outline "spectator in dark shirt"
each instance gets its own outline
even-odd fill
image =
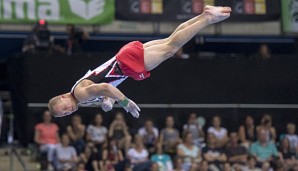
[[[237,163],[244,164],[246,163],[247,155],[247,151],[245,147],[239,145],[238,140],[239,142],[239,138],[237,133],[235,132],[231,132],[230,135],[230,140],[227,146],[225,151],[230,163],[234,164]]]

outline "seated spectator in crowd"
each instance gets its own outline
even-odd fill
[[[233,164],[237,163],[238,164],[245,164],[247,159],[247,151],[245,147],[239,145],[238,140],[239,142],[239,138],[237,133],[235,132],[231,132],[230,134],[229,143],[228,143],[226,148],[225,151],[226,154],[230,163]]]
[[[165,152],[171,155],[175,155],[176,153],[176,148],[179,143],[181,143],[180,135],[179,131],[175,128],[174,127],[174,120],[173,116],[168,116],[166,119],[166,126],[163,130],[162,128],[159,139],[159,143],[162,144],[163,147]]]
[[[79,166],[79,164],[84,166],[84,169],[81,170],[85,170],[92,171],[92,170],[99,171],[99,169],[94,168],[93,164],[95,160],[94,158],[95,156],[96,150],[94,150],[93,144],[91,145],[86,145],[84,150],[78,157],[79,162],[78,164]],[[79,171],[79,168],[78,169]]]
[[[266,161],[267,162],[263,162],[262,165],[261,170],[264,171],[273,171],[273,169],[271,167],[270,163]]]
[[[176,157],[174,164],[174,168],[173,171],[187,171],[183,169],[183,158],[179,157]]]
[[[296,154],[295,153],[290,151],[290,143],[288,138],[283,138],[281,142],[280,149],[281,156],[280,160],[287,166],[287,170],[293,167],[296,162],[297,162],[295,156],[296,158]]]
[[[149,170],[152,171],[161,171],[160,167],[159,167],[158,163],[153,162],[151,165],[151,166]]]
[[[81,162],[78,163],[76,169],[77,167],[77,171],[86,171],[85,163]],[[89,171],[88,168],[87,170]]]
[[[259,129],[264,129],[266,132],[268,141],[269,140],[271,140],[275,142],[277,136],[276,135],[276,131],[274,127],[272,125],[272,117],[270,115],[267,114],[263,115],[263,116],[261,120],[261,124],[258,126],[257,127],[257,131],[261,130]]]
[[[97,151],[100,152],[101,152],[101,149],[104,143],[106,142],[107,138],[108,131],[106,127],[102,125],[103,119],[102,115],[98,113],[94,117],[93,123],[89,125],[88,124],[87,130],[86,139],[88,142],[92,142],[97,148]]]
[[[147,119],[145,122],[144,127],[143,127],[138,130],[138,134],[143,137],[143,141],[145,145],[145,146],[151,155],[155,150],[155,147],[158,141],[159,132],[157,128],[155,127],[154,126],[153,121],[151,119]]]
[[[197,120],[197,116],[196,113],[191,113],[189,116],[188,121],[187,123],[183,125],[183,133],[188,132],[190,132],[192,134],[195,145],[200,146],[204,140],[204,138],[205,134],[203,130],[202,125],[199,124]]]
[[[253,156],[248,156],[247,161],[246,167],[245,165],[242,169],[244,171],[261,171],[261,169],[257,167],[256,166],[257,162],[255,157]]]
[[[35,132],[34,139],[35,143],[39,145],[39,151],[47,156],[47,159],[49,165],[53,160],[53,156],[55,148],[59,147],[60,145],[59,131],[59,127],[54,123],[52,123],[52,117],[49,111],[47,111],[47,110],[43,112],[43,121],[42,123],[38,123],[35,127]]]
[[[290,151],[292,152],[296,152],[296,150],[298,147],[298,137],[296,133],[296,125],[292,123],[288,123],[290,124],[287,124],[287,131],[286,138],[289,140],[290,144]]]
[[[71,124],[67,126],[66,131],[67,129],[67,133],[71,141],[71,143],[75,148],[78,154],[79,154],[84,150],[85,144],[84,137],[85,139],[85,134],[86,126],[83,124],[82,123],[81,117],[78,115],[73,115],[71,119]]]
[[[276,146],[272,140],[271,142],[268,138],[268,133],[266,128],[260,128],[258,132],[258,140],[252,144],[249,151],[250,151],[251,155],[254,155],[252,156],[256,157],[257,161],[262,163],[265,162],[269,162],[274,160],[274,158],[278,157],[278,152]]]
[[[205,160],[201,161],[201,162],[199,166],[199,170],[197,171],[212,171],[209,169],[209,165],[207,161]]]
[[[232,168],[230,163],[229,162],[225,162],[222,166],[223,169],[220,170],[227,171],[232,171]]]
[[[112,122],[109,129],[109,135],[108,133],[109,138],[112,138],[116,140],[118,145],[119,149],[124,150],[127,152],[130,146],[131,141],[131,137],[128,131],[128,127],[124,119],[123,113],[119,112],[115,115],[115,118]]]
[[[156,149],[156,154],[153,154],[151,157],[151,161],[157,164],[158,164],[159,168],[160,171],[169,171],[173,169],[173,166],[172,161],[169,155],[163,153],[163,149],[161,144],[157,144]]]
[[[146,149],[144,145],[142,136],[136,134],[134,138],[134,146],[128,150],[127,157],[130,161],[131,166],[133,171],[147,171],[151,166],[151,162],[149,159],[149,153],[147,149]]]
[[[189,170],[192,164],[197,163],[199,163],[201,160],[201,153],[200,149],[196,146],[194,145],[192,135],[190,132],[185,132],[183,136],[183,141],[182,143],[178,145],[177,150],[177,156],[180,156],[178,157],[183,158],[183,169],[185,170]]]
[[[248,149],[250,145],[250,144],[256,141],[257,139],[257,132],[256,127],[254,123],[254,118],[253,120],[252,116],[248,115],[249,116],[246,116],[244,125],[242,125],[240,126],[238,131],[241,143],[247,147]]]
[[[222,147],[226,145],[229,139],[228,138],[228,132],[226,128],[222,127],[221,126],[221,118],[218,116],[214,116],[212,120],[212,126],[208,128],[208,133],[213,133],[211,134],[215,135],[216,141],[217,141],[217,145],[220,147]]]
[[[100,170],[107,171],[119,171],[124,170],[121,168],[124,168],[124,156],[121,150],[118,149],[116,141],[112,138],[110,139],[109,139],[107,147],[103,150],[102,155],[102,161],[100,161]]]
[[[208,134],[207,141],[207,146],[202,149],[202,152],[204,160],[206,160],[210,165],[209,164],[210,169],[217,170],[219,170],[221,164],[227,161],[227,157],[225,153],[223,152],[222,148],[218,147],[216,144],[217,139],[216,138],[213,134]]]
[[[59,171],[75,171],[78,160],[78,157],[75,148],[69,145],[70,141],[70,140],[67,134],[63,134],[61,137],[61,142],[62,146],[56,148],[55,153],[55,157],[54,164],[55,168]]]

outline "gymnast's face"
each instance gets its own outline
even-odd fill
[[[65,95],[61,95],[60,98],[60,102],[55,105],[56,117],[61,117],[69,115],[76,111],[77,111],[78,107],[77,103],[75,101],[72,97],[73,96],[68,96],[66,93]]]

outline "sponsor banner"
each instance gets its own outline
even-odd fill
[[[298,33],[298,1],[294,0],[282,0],[282,23],[283,31],[286,33]]]
[[[280,16],[280,4],[279,0],[116,0],[116,19],[124,20],[139,21],[175,21],[186,20],[191,18],[202,13],[204,6],[209,5],[225,6],[229,6],[233,9],[232,14],[229,20],[232,21],[256,21],[277,20]]]
[[[0,23],[28,23],[37,21],[39,19],[44,19],[51,23],[64,24],[68,23],[81,24],[98,24],[107,23],[111,22],[114,18],[115,5],[114,0],[0,0]]]

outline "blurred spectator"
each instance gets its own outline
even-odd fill
[[[147,150],[144,145],[142,136],[136,134],[134,138],[134,147],[129,149],[127,155],[127,157],[130,161],[131,166],[133,171],[147,171],[151,166],[151,162],[149,159],[149,154]]]
[[[83,162],[79,162],[77,165],[77,171],[86,171],[86,168],[84,163]]]
[[[250,149],[250,153],[254,156],[256,157],[257,161],[262,163],[265,162],[269,162],[274,160],[274,158],[278,157],[278,152],[276,147],[273,141],[268,140],[268,136],[267,131],[265,128],[260,128],[260,130],[258,132],[258,140],[251,145]]]
[[[104,171],[119,171],[123,170],[124,166],[125,166],[124,161],[124,156],[121,150],[118,149],[116,141],[112,138],[110,139],[109,139],[107,147],[103,150],[102,155],[102,160],[100,163],[100,169]]]
[[[85,143],[84,139],[86,127],[82,122],[81,117],[78,115],[73,115],[71,119],[71,124],[67,126],[67,133],[69,137],[70,138],[72,143],[71,143],[75,148],[78,154],[80,154],[84,149]]]
[[[112,122],[109,129],[109,137],[114,139],[117,141],[118,145],[118,146],[121,150],[125,150],[125,152],[126,154],[130,146],[131,141],[131,137],[128,131],[128,127],[124,119],[123,113],[119,112],[115,115],[115,119]]]
[[[242,144],[249,148],[250,144],[256,141],[257,139],[257,135],[256,126],[254,124],[254,118],[253,120],[252,116],[248,115],[249,116],[246,116],[244,125],[241,125],[238,130],[240,139]]]
[[[286,138],[289,140],[290,144],[290,151],[292,152],[296,152],[296,150],[298,146],[298,137],[296,133],[295,135],[296,131],[296,125],[292,123],[288,123],[287,126],[287,131]]]
[[[288,169],[292,168],[297,161],[296,160],[295,155],[296,155],[295,153],[290,151],[290,143],[288,138],[284,138],[281,142],[280,148],[281,158],[280,160],[287,166],[287,170]]]
[[[204,160],[206,160],[210,165],[209,164],[210,169],[215,170],[219,170],[221,164],[227,161],[227,157],[225,153],[223,152],[222,148],[217,147],[216,142],[217,141],[215,136],[212,134],[208,134],[207,141],[207,146],[202,149],[202,152]]]
[[[156,150],[156,154],[153,154],[151,157],[151,161],[152,161],[158,164],[159,168],[160,171],[168,171],[173,169],[173,165],[171,159],[169,155],[163,153],[163,149],[161,144],[157,144]]]
[[[171,155],[175,155],[176,153],[176,148],[179,143],[181,143],[180,134],[180,132],[176,129],[174,127],[174,120],[173,116],[167,116],[166,121],[166,127],[162,129],[160,135],[159,139],[159,143],[162,144],[163,147],[165,152]]]
[[[47,156],[47,160],[49,164],[50,163],[53,161],[53,157],[55,148],[60,147],[59,128],[56,123],[52,123],[52,117],[49,111],[47,111],[47,110],[43,112],[43,122],[36,125],[35,128],[35,132],[34,139],[35,143],[39,145],[39,150],[42,154],[43,155]]]
[[[82,47],[81,47],[84,42],[89,38],[89,34],[87,32],[80,28],[75,26],[74,24],[69,24],[66,26],[66,30],[68,34],[67,47],[67,54],[71,55],[72,54],[78,52],[82,52]]]
[[[172,171],[187,171],[183,169],[183,159],[180,157],[176,157],[174,164],[174,170]]]
[[[238,144],[239,140],[238,134],[235,132],[231,132],[230,135],[230,140],[226,147],[225,152],[228,158],[230,163],[233,164],[237,163],[240,164],[245,164],[247,159],[247,151],[245,147],[241,146]]]
[[[261,169],[257,167],[256,166],[257,162],[255,157],[253,156],[248,156],[247,161],[246,167],[245,165],[242,169],[244,171],[261,171]]]
[[[199,167],[199,171],[212,171],[209,169],[209,165],[207,161],[205,160],[204,160],[202,161],[201,162]]]
[[[232,171],[232,168],[230,163],[229,162],[225,162],[223,165],[223,169],[221,170],[226,171]]]
[[[160,169],[158,164],[154,162],[151,164],[151,169],[150,167],[149,171],[161,171],[161,169]]]
[[[155,127],[154,126],[153,121],[151,119],[147,119],[145,122],[144,127],[143,127],[138,130],[138,134],[143,137],[143,140],[146,147],[150,154],[152,154],[155,150],[155,146],[158,141],[158,139],[159,133],[157,128]]]
[[[92,170],[98,171],[99,169],[95,170],[93,164],[94,166],[94,160],[96,165],[97,164],[95,160],[94,159],[95,154],[96,150],[91,146],[90,145],[86,145],[84,150],[79,156],[79,164],[84,166],[84,169],[80,169],[83,170],[93,171]],[[79,168],[78,169],[79,171]]]
[[[70,140],[67,134],[63,134],[61,137],[61,142],[62,146],[61,147],[57,147],[55,151],[55,157],[54,164],[55,168],[59,171],[75,171],[76,169],[76,165],[78,161],[77,153],[76,152],[75,148],[69,145]]]
[[[214,136],[215,134],[215,136],[217,143],[218,146],[221,147],[225,146],[229,139],[228,138],[228,132],[226,128],[222,127],[221,126],[221,118],[218,116],[214,116],[212,120],[212,126],[208,128],[208,133],[212,133]]]
[[[97,147],[97,151],[100,152],[103,145],[106,142],[108,130],[107,129],[105,126],[102,126],[103,118],[101,114],[99,113],[94,116],[93,124],[88,125],[87,129],[86,133],[87,131],[86,137],[87,141],[92,142]]]
[[[268,141],[269,140],[271,140],[275,142],[277,136],[276,135],[276,131],[274,127],[272,125],[272,117],[270,115],[267,114],[263,115],[263,116],[261,120],[261,124],[258,126],[257,127],[257,131],[261,130],[259,129],[264,129],[266,132]]]
[[[194,145],[192,135],[190,132],[185,132],[183,135],[183,141],[182,143],[178,145],[177,150],[177,156],[183,158],[183,169],[188,171],[193,163],[197,163],[201,161],[201,153],[200,149],[196,146]]]
[[[263,161],[261,170],[264,171],[273,171],[269,162],[264,162]]]
[[[204,127],[198,123],[197,117],[196,113],[191,113],[189,116],[188,121],[187,123],[183,125],[183,133],[188,132],[190,132],[192,134],[195,145],[200,146],[204,140],[205,133],[204,132],[202,127]]]

